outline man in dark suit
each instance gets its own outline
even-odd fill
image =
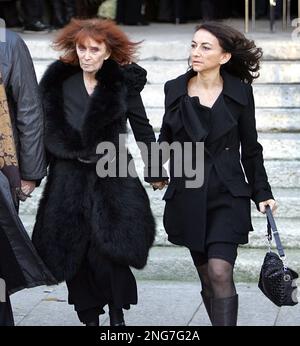
[[[43,12],[44,14],[43,0],[21,0],[21,7],[23,12],[24,18],[24,32],[41,32],[49,30],[47,25],[43,23]]]
[[[256,18],[259,18],[267,16],[269,12],[270,8],[270,1],[268,0],[256,0]],[[282,17],[282,4],[283,6],[282,0],[276,0],[275,14],[275,18],[278,19]]]
[[[122,24],[129,25],[146,25],[148,24],[145,20],[144,12],[144,8],[145,4],[143,0],[118,0],[117,3],[117,22]]]

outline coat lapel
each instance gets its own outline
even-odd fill
[[[216,102],[210,111],[211,121],[211,126],[209,134],[207,138],[207,144],[211,144],[230,131],[233,127],[237,125],[237,121],[232,114],[228,107],[223,95],[221,94]]]
[[[165,103],[165,108],[167,109],[173,105],[182,96],[187,94],[187,85],[190,78],[192,78],[195,74],[194,70],[189,70],[189,71],[173,80],[172,88],[171,92],[167,92],[165,98],[166,96]]]
[[[248,101],[243,84],[237,77],[231,75],[225,71],[221,71],[221,73],[224,83],[222,92],[215,103],[212,108],[204,107],[200,105],[196,98],[190,98],[187,94],[187,87],[189,79],[193,77],[196,73],[192,70],[190,70],[173,81],[174,85],[170,91],[166,95],[166,101],[165,103],[166,109],[171,108],[175,105],[179,105],[183,125],[188,135],[192,141],[202,141],[206,140],[207,144],[214,142],[227,133],[235,126],[237,125],[237,121],[231,111],[229,104],[232,101],[242,106],[246,106]]]
[[[194,142],[201,142],[205,141],[209,133],[209,120],[210,112],[208,108],[206,109],[200,106],[199,103],[198,98],[192,98],[187,95],[182,96],[180,103],[180,111],[183,125],[188,135],[192,140]]]
[[[231,100],[238,104],[242,106],[246,106],[248,102],[246,94],[241,81],[238,78],[231,75],[224,71],[221,72],[223,80],[223,89],[221,94],[211,109],[211,126],[209,135],[207,139],[207,144],[210,144],[216,141],[230,131],[234,127],[237,125],[237,120],[232,113],[229,104]]]

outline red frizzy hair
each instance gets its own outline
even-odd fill
[[[97,18],[91,19],[72,19],[70,23],[62,29],[59,32],[56,38],[53,42],[53,46],[55,50],[61,51],[65,52],[60,56],[60,60],[67,64],[78,65],[79,63],[76,51],[76,43],[81,43],[82,45],[87,38],[91,38],[100,43],[104,42],[110,52],[110,58],[121,64],[127,64],[135,60],[136,49],[140,42],[135,43],[130,41],[125,33],[111,20],[104,20]]]

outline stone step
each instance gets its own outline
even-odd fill
[[[165,247],[155,246],[150,251],[150,253],[147,266],[142,270],[133,270],[135,275],[138,279],[172,280],[187,281],[199,280],[196,270],[194,266],[188,249],[183,247]],[[258,282],[260,269],[267,249],[252,249],[240,247],[238,251],[238,255],[234,272],[234,277],[236,282]],[[287,261],[287,265],[293,269],[300,273],[300,249],[286,249]]]
[[[285,248],[300,248],[300,224],[299,213],[297,218],[278,217],[278,211],[275,215],[275,219],[277,227],[280,233],[281,240]],[[259,217],[258,213],[254,207],[252,214],[252,222],[254,231],[250,233],[249,242],[245,247],[254,248],[265,248],[267,241],[265,236],[266,234],[266,218],[263,216]],[[151,206],[156,218],[156,228],[157,232],[155,244],[161,246],[172,246],[172,244],[168,242],[166,233],[164,229],[162,215],[164,204],[163,200],[160,204],[160,208],[159,212],[153,206],[152,199],[151,201]],[[29,234],[31,235],[35,221],[35,214],[27,214],[21,213],[20,216],[25,227]]]
[[[254,90],[255,100],[256,107],[265,108],[284,108],[288,106],[290,108],[298,108],[300,104],[300,84],[257,84],[253,86]],[[147,108],[164,108],[164,95],[163,84],[157,84],[151,85],[147,84],[142,93],[144,103]]]
[[[171,40],[167,39],[167,45],[163,38],[161,38],[162,42],[160,40],[156,39],[144,41],[140,50],[140,60],[187,60],[189,55],[191,37],[186,36],[181,40],[177,39]],[[261,40],[255,38],[256,45],[262,48],[264,53],[263,58],[264,60],[271,61],[293,60],[295,61],[300,60],[300,40],[282,39],[284,40],[277,39],[273,39],[269,36],[268,38]]]
[[[300,61],[263,61],[260,72],[260,77],[254,83],[261,84],[298,83],[300,82]],[[188,63],[186,59],[183,61],[165,61],[161,60],[151,61],[147,61],[143,60],[138,63],[147,70],[147,78],[149,84],[163,84],[168,80],[173,79],[187,71],[188,67]]]
[[[274,188],[300,188],[300,161],[285,161],[265,160],[264,164],[267,172],[270,184]]]
[[[276,218],[298,219],[300,214],[300,189],[298,188],[282,189],[284,188],[273,188],[274,197],[278,203],[279,207],[276,213]],[[165,203],[162,199],[165,190],[159,191],[154,191],[147,184],[146,189],[151,203],[151,207],[159,225],[159,229],[163,229],[162,224],[162,219]],[[20,205],[20,215],[27,217],[28,215],[30,222],[35,222],[29,217],[33,217],[36,213],[38,202],[40,198],[42,190],[42,186],[34,191],[33,197]],[[264,219],[265,216],[259,213],[256,208],[255,204],[252,202],[251,206],[252,208],[252,217]]]
[[[297,133],[259,133],[258,136],[259,141],[264,149],[263,153],[264,159],[283,160],[300,160],[300,135]]]
[[[264,164],[266,169],[270,185],[274,188],[285,188],[283,189],[290,188],[288,189],[300,188],[300,161],[269,160],[265,160]],[[135,161],[138,173],[141,179],[143,178],[143,163],[141,159],[139,161]]]
[[[295,218],[299,218],[300,212],[300,189],[298,188],[285,189],[277,188],[273,188],[274,197],[278,203],[279,207],[276,213],[277,218],[289,218],[293,219]],[[150,188],[146,187],[151,202],[151,206],[155,216],[158,218],[163,216],[164,206],[164,201],[162,201],[162,197],[165,191],[154,191]],[[254,203],[252,201],[252,217],[257,217],[264,218],[264,215],[258,212]]]
[[[130,37],[133,41],[143,41],[139,53],[140,60],[158,60],[187,60],[189,53],[191,41],[194,29],[194,23],[188,27],[182,27],[174,29],[171,25],[167,30],[165,26],[152,24],[150,30],[137,30],[133,28],[124,27],[125,31],[129,33]],[[263,60],[300,60],[300,40],[291,40],[291,33],[287,33],[275,36],[269,33],[262,35],[256,33],[246,35],[255,41],[256,45],[262,48],[264,53]],[[24,39],[28,47],[33,58],[47,60],[57,58],[59,54],[53,50],[50,46],[55,34],[52,33],[47,35],[29,35],[23,34],[21,35]]]
[[[286,161],[299,160],[300,158],[300,134],[296,133],[259,133],[259,141],[263,147],[263,154],[265,160],[288,160]],[[134,157],[139,157],[139,152],[138,148],[134,142],[133,137],[129,138],[129,147],[131,150]],[[157,138],[159,133],[156,133]]]
[[[256,107],[256,120],[257,130],[260,132],[300,132],[300,108],[260,108]],[[147,107],[146,111],[151,124],[156,131],[159,131],[162,123],[162,119],[164,114],[164,108],[151,108]]]
[[[300,61],[264,61],[260,71],[260,77],[254,82],[257,84],[277,84],[282,83],[286,84],[293,83],[300,83]],[[172,61],[158,60],[154,61],[142,60],[138,63],[147,70],[147,79],[149,84],[163,84],[167,81],[176,77],[186,72],[188,67],[188,64],[186,60],[182,61]],[[34,60],[34,64],[38,80],[39,80],[49,64],[55,60]]]
[[[274,197],[278,203],[279,207],[276,213],[277,217],[282,218],[299,218],[300,214],[300,188],[292,188],[288,189],[280,188],[274,188],[272,189]],[[162,196],[164,191],[154,191],[149,187],[147,187],[147,191],[150,199],[152,208],[156,217],[162,217],[163,213],[164,203],[162,200]],[[265,217],[257,211],[254,203],[252,203],[252,216],[255,217]]]
[[[278,211],[278,217],[298,218],[300,214],[300,198],[299,167],[300,161],[288,161],[290,162],[282,161],[266,161],[265,162],[268,175],[275,199],[278,200],[280,207]],[[30,199],[20,205],[20,214],[33,215],[37,212],[36,211],[39,199],[40,199],[45,180],[44,181],[41,186],[35,190]],[[150,198],[152,206],[154,209],[156,216],[162,216],[163,203],[162,198],[163,191],[153,191],[151,187],[146,183],[144,183]],[[138,174],[141,180],[143,181],[143,167],[142,160],[136,161],[135,162]],[[256,213],[255,207],[252,212]],[[283,184],[286,180],[286,185]]]
[[[280,236],[284,248],[296,248],[300,249],[300,218],[291,219],[285,218],[277,218],[275,213],[275,220]],[[261,218],[253,217],[252,220],[253,224],[254,232],[250,232],[249,243],[246,247],[257,248],[265,248],[268,243],[265,236],[267,233],[267,224],[265,218]],[[271,245],[275,246],[275,242],[273,240]]]
[[[283,218],[278,217],[276,212],[275,217],[276,224],[280,233],[280,237],[284,248],[295,248],[300,249],[300,218]],[[253,211],[252,223],[253,225],[254,231],[249,233],[249,243],[244,247],[255,248],[265,248],[268,244],[266,237],[267,231],[267,223],[265,217],[257,217],[257,212]],[[156,217],[156,226],[157,232],[155,244],[161,246],[173,246],[167,239],[167,235],[164,229],[162,217]],[[274,240],[271,246],[275,246]]]
[[[264,147],[265,166],[268,174],[270,183],[273,189],[275,198],[278,199],[281,206],[279,212],[280,216],[296,217],[294,209],[300,211],[300,171],[299,167],[300,163],[299,155],[300,151],[300,141],[299,134],[295,140],[290,134],[262,134],[265,138],[260,140]],[[36,189],[32,198],[21,204],[20,209],[21,213],[28,214],[35,214],[38,202],[42,189],[43,183],[40,188]],[[135,160],[135,164],[139,175],[143,181],[143,163],[141,159],[139,150],[133,139],[133,135],[129,135],[129,148]],[[157,202],[158,192],[152,193],[152,189],[148,189],[153,207],[159,210],[162,208],[161,196]],[[283,140],[281,136],[285,135],[288,139]],[[282,151],[280,156],[277,150]],[[273,139],[279,136],[281,139]],[[146,188],[149,185],[145,184]],[[293,202],[295,204],[293,209]]]
[[[291,132],[300,131],[300,108],[276,108],[272,107],[266,108],[262,108],[256,107],[256,113],[257,125],[258,131],[267,132]],[[156,108],[156,102],[153,106],[148,104],[147,111],[148,115],[152,125],[157,130],[161,125],[162,117],[164,113],[164,107]],[[43,62],[45,61],[35,61],[34,63],[37,76],[39,81],[46,68],[52,61]],[[149,69],[148,75],[152,73],[155,74],[156,72]],[[147,106],[147,102],[144,95],[144,101]],[[158,87],[162,88],[162,85],[158,86]],[[169,77],[164,80],[170,79]],[[158,70],[156,74],[159,74]],[[295,71],[295,76],[297,73]],[[297,77],[299,81],[300,78]],[[149,86],[147,84],[146,88]],[[161,62],[159,63],[166,64]],[[165,71],[164,74],[165,77]],[[151,84],[151,78],[150,81]]]
[[[300,248],[300,218],[293,218],[277,217],[277,213],[275,216],[276,222],[284,248]],[[267,244],[266,235],[266,217],[258,217],[256,211],[253,211],[252,223],[253,223],[254,232],[250,232],[249,243],[244,247],[255,248],[265,248]],[[161,246],[173,246],[167,239],[167,235],[164,229],[163,225],[162,216],[156,216],[156,225],[157,233],[156,237],[155,244]],[[31,235],[35,221],[35,215],[20,214],[20,216],[25,227],[29,234]],[[162,208],[164,207],[164,203],[162,203]],[[272,244],[275,245],[274,241]],[[153,209],[154,213],[156,211]]]
[[[275,218],[276,224],[280,233],[280,237],[284,248],[296,248],[300,249],[300,218],[292,218],[278,217],[278,213],[276,213]],[[266,237],[267,223],[265,217],[258,217],[258,212],[253,209],[252,218],[252,222],[254,231],[249,233],[249,243],[244,247],[255,248],[265,248],[268,244]],[[156,230],[157,232],[155,241],[155,245],[162,246],[174,246],[167,240],[167,235],[164,229],[162,216],[158,216],[155,212],[155,208],[152,207],[152,209],[155,214],[156,218]],[[275,246],[274,241],[271,245]],[[164,208],[164,202],[161,207]],[[151,206],[153,205],[151,200]]]

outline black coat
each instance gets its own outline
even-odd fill
[[[211,170],[214,165],[219,178],[232,197],[232,213],[230,223],[233,229],[243,229],[239,235],[229,230],[225,241],[240,243],[246,243],[248,232],[252,230],[250,215],[250,197],[256,203],[257,207],[259,202],[273,198],[263,162],[263,147],[258,143],[255,121],[255,110],[252,87],[242,82],[237,78],[225,72],[221,72],[224,82],[223,91],[211,109],[196,105],[197,101],[193,98],[196,107],[190,107],[191,102],[186,102],[188,81],[195,73],[191,70],[175,79],[165,83],[165,113],[159,138],[159,142],[165,141],[169,143],[177,141],[181,143],[188,142],[204,142],[204,182],[201,188],[186,188],[187,177],[174,177],[174,156],[170,156],[170,171],[171,181],[163,198],[166,202],[164,217],[164,225],[169,236],[169,240],[180,245],[185,245],[191,248],[199,241],[201,232],[201,240],[205,231],[205,224],[206,193]],[[245,200],[244,208],[236,209],[237,204]],[[224,220],[224,228],[228,220]],[[189,241],[185,241],[188,237]]]
[[[14,138],[17,150],[19,162],[19,167],[22,179],[40,182],[41,179],[47,174],[46,167],[45,151],[44,147],[43,138],[44,132],[43,113],[38,91],[38,86],[32,60],[28,48],[20,36],[14,32],[6,29],[6,42],[0,41],[0,68],[7,95],[14,135]]]
[[[101,263],[97,256],[105,256],[114,261],[142,269],[146,263],[149,249],[154,241],[155,231],[155,224],[146,192],[138,178],[98,178],[95,165],[86,164],[78,160],[78,157],[89,157],[95,154],[97,144],[103,141],[108,141],[117,144],[119,134],[126,132],[126,120],[128,116],[136,139],[149,144],[156,139],[146,116],[139,93],[142,89],[146,80],[144,70],[134,64],[122,68],[115,62],[108,59],[96,75],[98,83],[90,99],[89,107],[80,131],[70,125],[66,119],[63,106],[62,91],[63,82],[75,73],[79,72],[81,68],[67,65],[59,61],[52,64],[46,72],[41,82],[41,90],[46,119],[45,142],[48,153],[51,157],[46,186],[38,210],[33,235],[33,241],[39,253],[59,282],[74,277],[86,253],[96,269]]]
[[[23,180],[32,180],[38,183],[46,174],[46,163],[43,139],[43,114],[38,92],[38,87],[32,61],[27,46],[18,34],[5,29],[6,38],[5,42],[0,41],[0,68],[7,95],[12,125],[19,163],[20,174]],[[7,289],[10,294],[22,289],[47,284],[54,284],[57,282],[42,262],[32,244],[30,239],[19,218],[13,202],[9,185],[7,179],[0,170],[0,277],[5,280]]]
[[[16,292],[24,288],[29,288],[41,285],[52,285],[57,283],[55,279],[46,267],[38,255],[30,239],[19,218],[12,198],[9,184],[5,175],[0,170],[0,259],[0,278],[5,280],[6,287],[9,294]]]

